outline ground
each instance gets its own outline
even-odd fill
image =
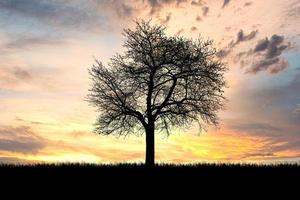
[[[48,165],[43,164],[39,165],[2,165],[0,168],[0,187],[2,192],[13,188],[14,192],[8,193],[11,195],[15,194],[30,195],[40,192],[47,196],[63,192],[64,194],[76,196],[80,194],[88,195],[95,194],[102,198],[105,195],[131,197],[135,196],[140,197],[158,197],[158,195],[164,195],[170,199],[170,196],[179,197],[179,195],[185,199],[197,195],[200,197],[204,195],[228,197],[243,195],[241,199],[246,197],[264,194],[271,195],[284,194],[287,200],[287,195],[294,195],[298,190],[298,181],[300,177],[300,165],[295,164],[269,165],[241,165],[219,164],[177,165],[158,165],[153,168],[148,168],[141,164],[98,165],[90,164],[54,164]],[[26,191],[21,194],[20,191]]]
[[[239,179],[244,178],[252,178],[256,177],[265,178],[283,178],[300,177],[300,164],[290,164],[268,165],[244,164],[204,164],[182,165],[161,164],[157,165],[153,168],[149,168],[142,164],[126,164],[104,165],[91,164],[69,163],[63,164],[46,164],[24,165],[0,165],[0,178],[12,177],[51,178],[59,177],[64,178],[73,177],[75,176],[79,178],[89,177],[110,178],[128,178],[128,177],[137,179],[152,178],[160,179],[161,178],[179,178],[183,179],[194,178],[208,178],[212,177],[233,178]]]

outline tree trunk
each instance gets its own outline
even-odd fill
[[[155,163],[155,132],[155,128],[154,123],[149,123],[149,124],[146,130],[146,160],[145,162],[147,167],[154,167]]]

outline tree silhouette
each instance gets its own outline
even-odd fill
[[[120,135],[125,135],[143,131],[146,135],[146,166],[153,166],[155,162],[155,130],[163,131],[169,134],[172,127],[185,127],[191,125],[193,121],[198,121],[202,124],[217,125],[218,122],[217,111],[223,107],[224,103],[223,89],[225,85],[224,74],[227,69],[215,56],[216,50],[212,46],[212,41],[200,38],[196,40],[186,39],[179,36],[174,36],[170,37],[165,35],[165,27],[158,25],[150,25],[150,22],[140,21],[136,21],[136,30],[125,29],[123,34],[126,38],[124,45],[125,49],[125,53],[115,55],[110,61],[107,68],[100,62],[96,60],[96,64],[89,70],[92,82],[88,99],[97,109],[100,114],[95,124],[96,126],[95,131],[100,134],[108,135],[114,133]]]

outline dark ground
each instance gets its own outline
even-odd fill
[[[39,179],[43,178],[52,179],[61,178],[72,179],[76,177],[81,179],[94,178],[108,179],[115,178],[117,179],[128,178],[139,180],[150,179],[162,180],[166,178],[194,179],[199,178],[205,179],[214,178],[229,178],[238,180],[243,178],[252,179],[279,178],[283,179],[294,178],[300,178],[300,164],[261,165],[249,164],[206,164],[184,165],[157,165],[153,168],[148,168],[142,164],[125,164],[107,165],[85,164],[74,164],[46,164],[24,165],[0,165],[0,178],[25,178]]]
[[[219,164],[179,165],[158,165],[153,168],[148,168],[143,165],[137,164],[103,165],[75,164],[42,165],[26,165],[22,166],[12,165],[1,165],[0,170],[0,184],[9,187],[23,187],[38,188],[56,190],[64,190],[67,188],[71,188],[72,193],[79,191],[84,187],[91,191],[106,192],[111,189],[115,190],[111,195],[118,195],[125,191],[129,192],[140,191],[165,191],[174,194],[188,190],[190,192],[204,191],[208,188],[218,188],[216,193],[210,195],[214,195],[221,191],[238,192],[244,191],[249,194],[254,191],[272,192],[273,194],[282,190],[288,187],[289,193],[300,190],[300,165],[294,164],[268,165],[241,165]],[[271,187],[271,191],[267,189]]]

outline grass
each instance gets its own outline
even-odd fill
[[[267,164],[263,165],[257,164],[237,164],[207,163],[182,165],[164,164],[159,164],[152,168],[148,168],[144,165],[139,163],[127,164],[97,164],[75,163],[58,163],[56,164],[11,165],[9,164],[0,164],[0,184],[10,188],[22,188],[24,187],[35,188],[63,190],[70,187],[69,192],[73,192],[83,187],[97,191],[105,192],[105,188],[123,188],[123,191],[148,191],[146,185],[150,185],[153,190],[170,191],[165,189],[169,187],[173,194],[179,191],[183,188],[190,190],[197,191],[202,188],[225,188],[230,189],[234,187],[238,187],[246,190],[255,188],[258,190],[263,190],[270,185],[274,188],[280,188],[287,185],[290,191],[292,187],[298,187],[294,183],[299,181],[300,175],[300,164],[290,164],[286,163],[278,164]]]
[[[187,164],[178,165],[172,164],[158,164],[153,168],[149,168],[140,163],[134,163],[128,164],[124,163],[116,164],[99,164],[77,163],[58,163],[54,164],[42,164],[22,165],[4,164],[0,165],[0,177],[7,176],[72,176],[76,175],[77,176],[110,177],[141,177],[145,176],[168,177],[210,177],[214,176],[225,177],[241,177],[262,176],[296,176],[300,174],[300,164],[291,164],[287,163],[275,164],[237,164],[215,163]]]

